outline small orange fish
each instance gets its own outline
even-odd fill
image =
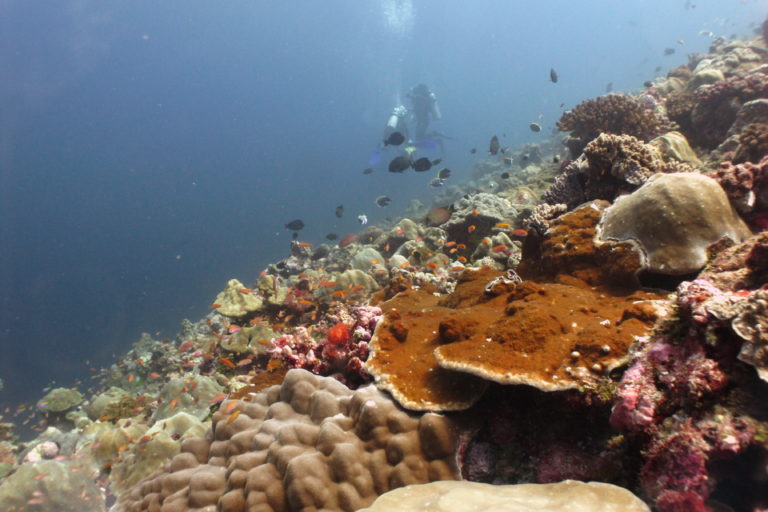
[[[240,367],[249,365],[252,363],[252,359],[248,358],[238,361],[237,366]]]
[[[506,245],[502,244],[501,244],[494,247],[493,247],[492,251],[495,252],[501,252],[507,250],[508,248]]]
[[[526,237],[528,234],[527,230],[523,229],[516,229],[511,233],[516,237]]]
[[[282,368],[284,366],[282,361],[281,361],[273,359],[268,362],[266,369],[269,371],[271,371]]]
[[[257,342],[258,343],[268,347],[272,347],[273,345],[269,340],[263,339],[258,339]]]
[[[173,409],[177,407],[178,401],[178,399],[173,398],[169,403],[169,408]]]
[[[493,227],[501,229],[506,229],[510,227],[510,224],[508,223],[498,223]]]
[[[314,302],[304,299],[299,299],[297,302],[301,304],[308,305],[314,305]]]
[[[745,297],[749,295],[750,294],[750,290],[743,289],[732,293],[734,294],[732,295],[739,297]]]
[[[457,249],[462,250],[467,249],[467,245],[462,243],[460,244],[456,245]]]
[[[381,260],[375,259],[374,259],[369,262],[371,265],[375,265],[381,262],[379,261]]]
[[[457,259],[458,261],[462,263],[466,263],[468,260],[467,258],[463,256],[459,256]]]
[[[144,436],[138,440],[138,444],[144,444],[150,441],[153,437],[153,435],[146,435]]]
[[[36,475],[35,474],[33,478],[36,480],[40,480],[44,478],[49,474],[46,473],[40,473]]]
[[[298,242],[297,246],[298,245],[300,247],[311,247],[312,245],[311,243],[305,242]]]
[[[221,403],[224,399],[226,399],[228,395],[225,393],[220,393],[213,397],[209,402],[209,404],[213,405]]]
[[[461,271],[465,269],[465,267],[461,266],[456,266],[452,267],[448,270],[455,271]]]
[[[157,379],[161,378],[161,375],[159,373],[153,372],[148,375],[148,377],[151,379]]]
[[[470,225],[467,229],[468,233],[470,233],[474,232],[477,228],[475,225]]]
[[[472,214],[474,215],[478,215],[478,209],[473,209]]]
[[[222,363],[231,368],[235,368],[236,366],[232,361],[224,357],[220,357],[219,359]]]
[[[409,266],[410,264],[411,263],[407,262],[407,261],[399,265],[399,267],[404,269],[405,268]]]
[[[215,303],[211,305],[208,307],[211,309],[216,309],[221,307],[222,305],[218,303]]]
[[[128,378],[128,382],[131,383],[133,382],[135,378],[134,374],[129,374]]]
[[[482,244],[487,246],[491,244],[490,240],[488,240],[487,238],[482,240]]]
[[[458,250],[458,249],[454,247],[455,248],[451,248],[448,252],[450,253],[448,254],[453,254],[457,252]]]
[[[239,416],[241,412],[240,410],[236,410],[231,414],[225,423],[225,426],[230,424],[235,421],[235,419]]]
[[[389,241],[385,246],[384,248],[385,252],[388,252],[390,250],[390,246]]]
[[[239,292],[244,294],[248,294],[252,292],[252,289],[250,288],[241,288],[243,289],[239,289]]]
[[[236,324],[230,324],[228,328],[228,331],[230,334],[239,332],[242,330],[240,326]]]
[[[456,245],[456,242],[454,241],[448,241],[444,243],[444,246],[448,247],[452,247],[452,246]]]
[[[181,353],[188,351],[195,344],[195,340],[190,340],[185,342],[180,346],[178,351]]]
[[[398,229],[394,231],[395,234],[400,235],[404,234],[407,232],[403,229]]]
[[[228,402],[221,410],[225,415],[229,414],[237,407],[238,403],[238,402],[233,400],[233,401]]]
[[[345,295],[346,291],[344,290],[338,290],[332,293],[331,294],[332,297],[342,297]]]
[[[429,262],[426,264],[429,268],[434,270],[438,268],[438,266],[436,263],[432,262]]]

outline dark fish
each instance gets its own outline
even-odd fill
[[[613,88],[613,84],[614,83],[610,82],[606,85],[605,92],[608,93],[612,92]]]
[[[437,178],[441,179],[445,179],[449,178],[451,174],[451,170],[447,168],[444,168],[437,172]]]
[[[470,154],[475,154],[477,150],[475,149],[477,148],[473,148],[471,149],[470,150]]]
[[[673,48],[665,48],[664,53],[665,56],[668,56],[673,54],[677,51]]]
[[[434,166],[439,165],[442,161],[442,159],[440,158],[438,159],[432,160],[431,163]]]
[[[525,161],[527,161],[529,159],[529,155],[527,154],[523,154],[522,156],[522,160]]]
[[[302,220],[298,219],[295,219],[285,225],[285,228],[294,231],[298,231],[304,228],[305,225]]]
[[[325,238],[331,241],[337,240],[338,239],[338,235],[334,233],[328,233]]]
[[[554,83],[557,83],[558,81],[558,75],[554,68],[551,68],[550,71],[550,81]]]
[[[533,122],[535,123],[531,123],[529,126],[531,130],[532,131],[537,133],[541,131],[541,126],[539,123]]]
[[[554,155],[552,160],[554,164],[555,163],[559,163],[560,161],[560,157],[558,155]]]
[[[295,231],[292,234],[292,240],[297,240],[299,236],[299,233]]]
[[[655,73],[659,73],[662,69],[662,66],[657,66],[654,70]]]
[[[405,137],[402,133],[395,131],[386,138],[384,142],[385,146],[388,145],[398,146],[405,141]]]
[[[385,195],[380,195],[382,196],[378,196],[375,200],[376,205],[383,208],[391,204],[392,199]]]
[[[643,84],[644,87],[649,88],[653,86],[653,82],[649,80],[647,82],[646,80]]]
[[[338,205],[335,210],[335,214],[337,218],[342,218],[344,213],[344,206],[342,205]]]
[[[366,168],[363,172],[363,174],[368,175],[368,174],[372,174],[374,171],[374,169],[372,168]]]
[[[431,161],[426,157],[422,157],[413,162],[412,165],[413,169],[417,172],[421,172],[428,171],[432,166]]]
[[[495,155],[499,152],[500,146],[498,137],[494,135],[491,139],[489,147],[489,152],[491,155]]]
[[[399,173],[403,172],[408,169],[411,165],[411,161],[409,157],[405,156],[398,156],[391,161],[388,167],[389,172],[394,172]]]
[[[512,166],[513,161],[511,157],[504,157],[503,161],[506,166]]]
[[[499,176],[503,179],[509,179],[511,176],[512,175],[508,172],[504,172]]]
[[[503,154],[507,154],[508,153],[510,148],[509,146],[504,146],[506,147],[501,148],[500,152]]]

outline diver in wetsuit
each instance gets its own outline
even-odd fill
[[[417,142],[427,139],[429,134],[427,132],[431,119],[437,120],[441,119],[441,114],[435,94],[424,84],[419,84],[411,89],[407,94],[411,104],[410,110],[404,105],[399,105],[395,107],[387,122],[384,135],[385,141],[393,132],[399,132],[407,139],[409,139],[408,120],[412,119],[415,123],[415,132],[414,141]]]
[[[419,141],[427,138],[427,131],[431,118],[438,121],[441,117],[441,115],[434,92],[433,94],[426,85],[422,83],[412,88],[407,97],[411,100],[412,106],[411,112],[416,124],[415,131],[415,139]]]

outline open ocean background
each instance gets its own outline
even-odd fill
[[[0,380],[0,407],[38,400],[49,383],[67,386],[94,373],[88,369],[108,365],[146,331],[158,338],[174,336],[183,318],[198,319],[232,276],[249,285],[266,265],[287,256],[291,237],[284,224],[298,217],[307,223],[300,240],[319,244],[330,231],[342,235],[361,229],[355,217],[364,212],[373,223],[402,213],[412,198],[428,201],[438,190],[426,186],[433,173],[388,174],[386,156],[373,175],[362,175],[399,93],[422,81],[436,92],[444,118],[431,127],[457,139],[447,143],[443,163],[453,170],[452,183],[469,177],[474,163],[483,158],[490,135],[506,133],[501,144],[515,147],[549,138],[562,110],[604,93],[610,81],[614,91],[637,91],[645,81],[687,62],[687,53],[706,51],[711,39],[702,30],[724,36],[753,37],[753,29],[768,15],[768,0],[544,0],[537,2],[502,0],[346,0],[271,2],[252,0],[0,0]],[[378,209],[372,200],[383,193],[394,199],[387,209]],[[337,220],[333,209],[343,203],[346,217]],[[549,68],[557,69],[559,83],[549,82]],[[542,133],[532,133],[527,125],[540,121]]]

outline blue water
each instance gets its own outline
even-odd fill
[[[300,239],[318,244],[328,232],[343,234],[360,229],[355,215],[365,212],[373,222],[402,211],[413,197],[428,200],[436,191],[425,186],[434,173],[386,173],[386,155],[373,175],[362,175],[399,93],[422,81],[437,94],[444,118],[431,127],[458,139],[447,144],[444,163],[454,170],[453,181],[466,178],[494,133],[512,147],[545,138],[562,110],[603,92],[610,81],[615,91],[638,91],[659,65],[664,72],[687,61],[686,53],[706,50],[711,39],[698,33],[708,29],[719,35],[746,34],[768,14],[767,0],[691,0],[697,7],[685,9],[686,0],[545,0],[540,2],[431,0],[297,1],[290,2],[173,0],[3,0],[0,4],[0,375],[5,382],[0,405],[36,400],[51,380],[66,386],[91,374],[87,367],[107,365],[145,331],[164,337],[174,335],[182,318],[198,319],[230,277],[250,283],[264,266],[287,255],[291,233],[282,226],[296,217],[307,223]],[[394,199],[388,209],[377,209],[372,200],[382,193]],[[534,135],[527,126],[539,119],[545,130]],[[347,207],[343,220],[333,215],[338,203]],[[550,67],[560,73],[557,85],[549,81]],[[678,52],[664,57],[667,46]]]

